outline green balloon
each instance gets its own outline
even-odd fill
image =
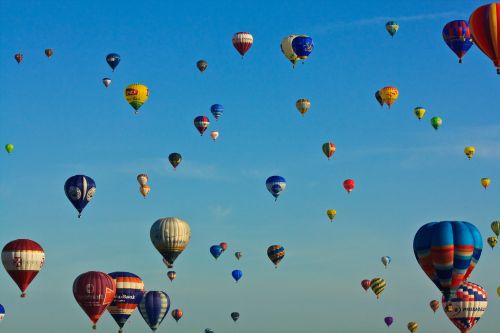
[[[5,148],[8,153],[10,154],[14,149],[14,145],[9,143],[10,144],[6,144]]]
[[[494,233],[498,236],[500,235],[500,221],[493,221],[491,224],[491,228]]]
[[[439,117],[434,117],[430,119],[432,127],[436,130],[442,125],[442,119]]]

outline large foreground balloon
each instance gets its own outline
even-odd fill
[[[239,319],[240,315],[238,312],[232,312],[231,315],[232,320],[235,322]]]
[[[500,2],[496,2],[490,4],[484,5],[476,9],[471,15],[469,19],[469,25],[473,40],[480,50],[489,57],[497,68],[497,74],[500,74]]]
[[[238,52],[239,52],[242,57],[246,54],[253,44],[253,37],[250,33],[246,32],[238,32],[233,35],[232,40],[233,45]]]
[[[387,104],[390,109],[392,105],[395,101],[396,101],[399,95],[399,92],[397,88],[392,86],[386,86],[379,91],[381,99]]]
[[[494,233],[498,236],[500,236],[500,221],[493,221],[491,224],[491,228]]]
[[[67,179],[64,186],[64,190],[67,197],[79,213],[78,215],[79,219],[83,210],[86,206],[92,199],[95,193],[96,189],[96,185],[93,179],[87,176],[83,175],[76,175]]]
[[[112,68],[113,72],[120,62],[121,59],[119,55],[115,53],[111,53],[106,56],[106,61],[108,64],[108,65]]]
[[[217,260],[218,257],[222,254],[223,250],[221,246],[219,245],[214,245],[210,247],[210,252],[215,259]]]
[[[141,300],[139,307],[139,310],[143,318],[152,331],[156,331],[168,312],[171,304],[169,296],[165,292],[161,291],[147,291]]]
[[[302,98],[296,101],[296,107],[302,116],[310,109],[311,105],[310,99]]]
[[[197,116],[194,120],[194,125],[201,135],[205,132],[208,127],[210,123],[209,119],[205,116]]]
[[[444,27],[442,33],[443,38],[445,42],[452,51],[457,55],[459,59],[459,63],[462,63],[462,59],[473,44],[473,40],[472,39],[467,21],[461,20],[457,20],[447,23]]]
[[[134,109],[136,115],[140,107],[148,100],[149,96],[149,91],[148,87],[142,84],[130,84],[125,88],[124,95],[126,100]]]
[[[196,65],[198,69],[201,73],[205,71],[207,69],[208,65],[207,61],[203,60],[199,60],[196,64]]]
[[[377,298],[378,299],[383,291],[384,291],[386,287],[386,283],[384,279],[382,278],[375,278],[371,280],[370,285],[370,286],[372,290],[375,294]]]
[[[168,159],[171,165],[173,166],[174,170],[175,170],[177,166],[181,163],[182,159],[182,158],[181,154],[175,152],[170,154],[169,153]]]
[[[224,111],[224,107],[220,104],[213,104],[210,109],[212,114],[217,121],[221,115],[222,115]]]
[[[426,274],[443,294],[447,298],[451,297],[457,289],[470,275],[480,257],[482,250],[482,238],[478,229],[472,224],[467,222],[453,221],[443,221],[427,223],[418,230],[414,238],[413,247],[415,256],[420,266]]]
[[[385,27],[387,31],[390,35],[392,37],[394,36],[399,29],[399,24],[394,21],[388,21],[385,26]]]
[[[17,239],[5,245],[2,251],[2,263],[7,272],[18,286],[22,293],[21,297],[26,297],[26,291],[32,281],[37,275],[43,266],[45,261],[45,255],[44,251],[40,245],[34,241],[27,239]]]
[[[389,327],[391,326],[394,320],[393,317],[389,316],[387,317],[385,317],[384,320],[385,324]]]
[[[112,277],[105,273],[94,271],[89,271],[78,276],[73,283],[73,293],[77,302],[87,315],[93,324],[93,329],[96,329],[97,322],[103,313],[113,301],[116,293],[116,284]]]
[[[278,265],[284,257],[285,255],[285,251],[282,245],[272,245],[268,247],[267,251],[267,255],[268,257],[275,266],[276,269]]]
[[[159,218],[152,226],[150,230],[150,238],[153,244],[158,251],[164,257],[164,262],[169,268],[173,268],[173,264],[176,259],[188,245],[191,235],[190,227],[186,221],[176,217]]]
[[[487,292],[480,286],[471,282],[464,282],[456,291],[454,295],[448,300],[443,297],[442,301],[443,309],[448,317],[452,322],[460,331],[462,333],[467,333],[474,327],[486,310],[488,303]]]
[[[120,328],[119,333],[123,333],[123,327],[131,315],[139,305],[144,293],[144,284],[140,277],[132,273],[126,272],[114,272],[109,273],[116,285],[116,292],[113,300],[107,309]]]
[[[286,180],[282,177],[277,175],[269,177],[266,181],[266,186],[269,192],[272,194],[276,201],[278,197],[281,193],[286,187]]]

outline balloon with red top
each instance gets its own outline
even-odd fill
[[[250,33],[246,32],[238,32],[233,35],[232,40],[233,45],[238,52],[239,52],[242,57],[246,54],[253,44],[253,37]]]
[[[353,179],[348,179],[343,182],[343,185],[346,191],[349,193],[354,189],[355,185],[355,183]]]

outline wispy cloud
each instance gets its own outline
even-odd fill
[[[218,205],[214,206],[210,206],[209,209],[214,218],[218,219],[220,218],[224,218],[230,216],[232,212],[232,208],[230,207],[225,207]]]

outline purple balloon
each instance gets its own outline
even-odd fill
[[[393,317],[392,317],[388,316],[390,317],[385,317],[384,320],[385,324],[389,327],[393,322]]]

